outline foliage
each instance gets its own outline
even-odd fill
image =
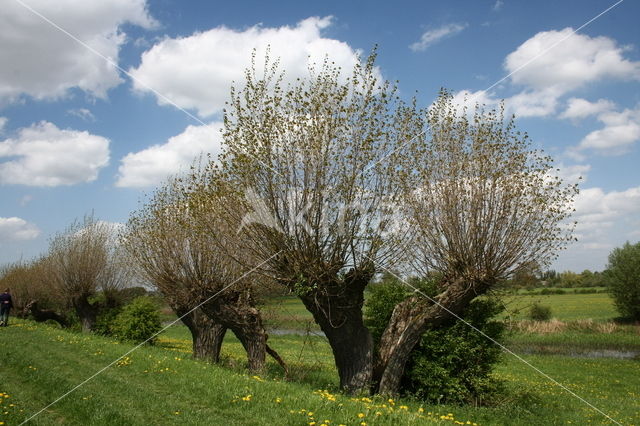
[[[83,332],[94,329],[96,319],[102,309],[116,305],[113,295],[129,280],[130,269],[124,264],[123,252],[116,240],[116,227],[112,224],[98,220],[92,215],[87,215],[82,222],[76,220],[62,232],[58,233],[51,239],[46,261],[50,266],[49,278],[52,282],[52,289],[65,297],[68,306],[72,306],[82,323]],[[108,304],[96,303],[95,299],[102,292]]]
[[[538,293],[541,295],[561,294],[566,294],[566,291],[562,289],[544,288]]]
[[[157,305],[153,300],[145,296],[134,299],[128,306],[127,304],[117,316],[113,324],[112,331],[120,340],[124,341],[143,342],[148,340],[148,343],[153,344],[155,338],[151,338],[156,333],[161,330],[161,320]]]
[[[535,303],[530,307],[528,314],[529,319],[536,321],[547,321],[551,319],[552,314],[551,307]]]
[[[114,329],[118,315],[122,312],[122,307],[112,307],[114,308],[106,309],[102,310],[97,316],[96,321],[92,330],[95,333],[106,336],[110,336],[114,334]]]
[[[490,375],[500,356],[501,350],[496,344],[471,326],[481,331],[492,339],[500,341],[504,330],[503,323],[491,320],[502,311],[501,305],[494,300],[488,299],[481,299],[472,301],[461,317],[466,321],[453,320],[438,328],[424,333],[411,355],[401,382],[401,391],[429,402],[466,403],[490,403],[499,392],[502,385]],[[372,286],[365,308],[366,321],[376,341],[378,341],[396,305],[411,295],[406,286],[394,279]],[[412,285],[419,284],[420,291],[431,297],[437,293],[432,280],[413,280]]]
[[[429,139],[413,140],[412,152],[418,165],[417,172],[407,176],[407,208],[410,221],[416,224],[417,238],[415,244],[416,257],[425,269],[438,271],[449,277],[493,282],[509,278],[518,272],[535,270],[547,266],[572,238],[572,228],[564,224],[571,213],[570,203],[577,194],[577,185],[567,185],[553,172],[553,159],[542,151],[534,149],[528,135],[517,130],[514,117],[505,116],[504,107],[488,111],[477,105],[471,115],[466,107],[461,109],[450,93],[444,90],[428,111],[426,118]]]
[[[635,320],[640,320],[640,242],[632,245],[628,242],[620,248],[615,248],[609,256],[606,274],[611,294],[614,299],[616,307],[622,316]]]

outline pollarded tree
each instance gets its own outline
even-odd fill
[[[606,273],[607,281],[616,306],[621,315],[636,320],[640,320],[640,242],[633,244],[627,242],[622,247],[616,248],[610,253]]]
[[[255,276],[246,272],[230,255],[240,256],[235,235],[216,216],[217,203],[201,203],[196,190],[200,176],[195,173],[183,179],[174,179],[155,193],[149,203],[131,216],[122,240],[145,280],[160,290],[170,305],[192,333],[194,356],[217,362],[224,335],[227,329],[231,329],[246,348],[250,370],[261,370],[264,366],[266,352],[276,354],[266,344],[267,337],[259,311],[255,308],[251,295],[251,286]]]
[[[426,330],[435,328],[456,315],[461,315],[473,299],[486,293],[498,283],[533,265],[547,266],[571,238],[572,227],[565,222],[572,210],[572,201],[577,193],[577,185],[565,185],[553,172],[551,158],[532,148],[527,135],[517,131],[513,119],[505,119],[503,109],[486,112],[477,106],[472,119],[468,118],[466,109],[461,111],[450,94],[443,91],[426,115],[427,132],[423,138],[416,138],[411,144],[412,157],[416,160],[415,173],[406,175],[405,213],[416,234],[413,242],[414,264],[421,270],[435,272],[440,276],[439,293],[431,300],[418,293],[396,306],[391,319],[382,337],[375,369],[375,381],[381,393],[396,393],[410,352]]]
[[[54,288],[52,280],[51,262],[48,258],[44,257],[27,262],[19,262],[6,266],[0,274],[0,288],[11,288],[15,308],[17,316],[26,316],[30,315],[38,322],[49,320],[57,321],[61,326],[65,327],[69,325],[69,319],[65,314],[67,306],[67,300]]]
[[[399,256],[401,239],[390,225],[394,203],[400,199],[398,176],[408,158],[403,145],[422,131],[421,119],[414,105],[401,103],[393,85],[380,79],[372,54],[364,64],[358,63],[346,74],[327,59],[316,68],[310,67],[310,76],[286,87],[276,67],[265,60],[265,75],[257,75],[254,67],[247,71],[245,87],[232,90],[230,108],[226,111],[224,139],[226,151],[221,160],[227,194],[230,199],[243,201],[243,207],[224,211],[230,223],[242,223],[239,232],[247,242],[256,262],[252,266],[263,264],[262,271],[296,294],[311,313],[329,340],[343,389],[354,392],[368,388],[372,376],[373,344],[370,332],[363,323],[362,309],[365,289],[376,272],[376,264],[391,265]]]
[[[102,309],[111,307],[114,302],[112,295],[128,281],[129,277],[128,270],[122,261],[121,253],[116,242],[116,232],[114,225],[97,220],[91,215],[84,218],[83,222],[76,221],[63,232],[58,234],[51,240],[47,257],[51,268],[51,279],[54,287],[70,304],[81,321],[83,332],[92,330],[98,315]],[[91,300],[101,291],[105,297],[105,303],[96,303]]]
[[[206,255],[212,252],[205,250],[203,259],[197,251],[200,245],[191,243],[188,221],[185,217],[187,211],[178,205],[180,193],[176,192],[179,182],[173,182],[156,191],[152,199],[138,211],[132,214],[122,235],[121,240],[132,262],[132,266],[143,280],[160,291],[171,308],[191,332],[194,358],[214,362],[218,362],[226,327],[212,320],[198,307],[199,300],[203,291],[198,289],[198,269],[210,259]]]

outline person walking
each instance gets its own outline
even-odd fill
[[[8,319],[10,310],[13,306],[12,299],[9,287],[3,292],[5,293],[0,294],[0,326],[8,326]]]

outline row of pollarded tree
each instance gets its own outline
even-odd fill
[[[216,326],[203,336],[194,335],[194,346],[218,348],[225,329],[234,330],[248,351],[251,367],[260,368],[264,363],[267,336],[252,299],[252,288],[271,282],[297,295],[326,335],[332,349],[343,390],[396,393],[407,359],[422,333],[463,312],[470,302],[524,267],[547,264],[568,241],[573,227],[566,224],[577,187],[563,184],[553,172],[551,158],[531,148],[527,135],[517,131],[513,119],[504,118],[504,110],[460,109],[446,91],[427,109],[419,109],[416,101],[402,102],[394,85],[379,79],[373,55],[347,75],[328,60],[310,69],[309,77],[289,84],[275,65],[263,73],[248,69],[244,86],[231,89],[231,101],[225,113],[223,155],[193,170],[190,175],[169,181],[129,222],[124,241],[143,274],[165,294],[176,311],[187,313],[187,324],[206,318]],[[363,320],[364,291],[376,275],[389,269],[422,273],[439,272],[438,295],[429,299],[418,293],[397,306],[377,348]]]
[[[80,321],[83,331],[92,331],[99,316],[106,311],[115,308],[123,303],[123,295],[120,290],[131,281],[130,270],[117,243],[117,234],[114,224],[96,220],[92,214],[82,220],[72,223],[69,227],[52,238],[47,252],[39,258],[28,262],[20,262],[5,266],[0,274],[0,282],[2,286],[11,288],[13,294],[18,315],[30,315],[38,321],[54,320],[64,327],[69,326],[73,321],[70,312]]]

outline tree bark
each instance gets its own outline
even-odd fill
[[[204,304],[201,308],[212,320],[231,330],[241,342],[247,354],[249,371],[259,372],[264,369],[266,356],[266,345],[267,335],[263,325],[260,313],[257,309],[250,305],[249,300],[243,300],[243,295],[231,295],[227,297],[217,298]]]
[[[72,301],[74,309],[80,320],[82,325],[82,332],[88,332],[92,331],[95,325],[97,316],[97,312],[98,308],[90,304],[87,297],[81,296],[76,298]]]
[[[22,315],[26,316],[31,315],[36,322],[43,322],[48,320],[52,320],[58,322],[61,326],[66,328],[69,325],[67,319],[63,316],[52,310],[39,308],[37,300],[32,300],[24,307]]]
[[[283,369],[285,373],[285,378],[288,378],[289,374],[289,371],[287,366],[283,359],[282,359],[278,353],[267,344],[266,347],[266,351]]]
[[[227,328],[221,324],[217,323],[198,308],[192,311],[186,308],[174,307],[174,310],[190,331],[192,336],[192,354],[194,359],[199,359],[207,362],[218,363],[222,344]]]
[[[484,282],[469,283],[462,280],[458,280],[446,286],[446,290],[433,299],[437,301],[437,304],[418,294],[412,296],[396,306],[389,323],[382,336],[374,368],[373,386],[376,393],[392,395],[397,395],[406,364],[413,349],[419,341],[423,333],[429,329],[440,325],[456,315],[460,315],[473,299],[480,295],[485,293],[489,286]]]
[[[315,290],[304,295],[299,296],[307,309],[312,313],[315,320],[326,336],[332,349],[340,380],[340,386],[344,391],[353,394],[369,390],[372,377],[373,351],[373,340],[368,328],[364,325],[362,310],[364,299],[364,290],[369,281],[369,276],[347,276],[342,282],[322,286],[320,290]]]

